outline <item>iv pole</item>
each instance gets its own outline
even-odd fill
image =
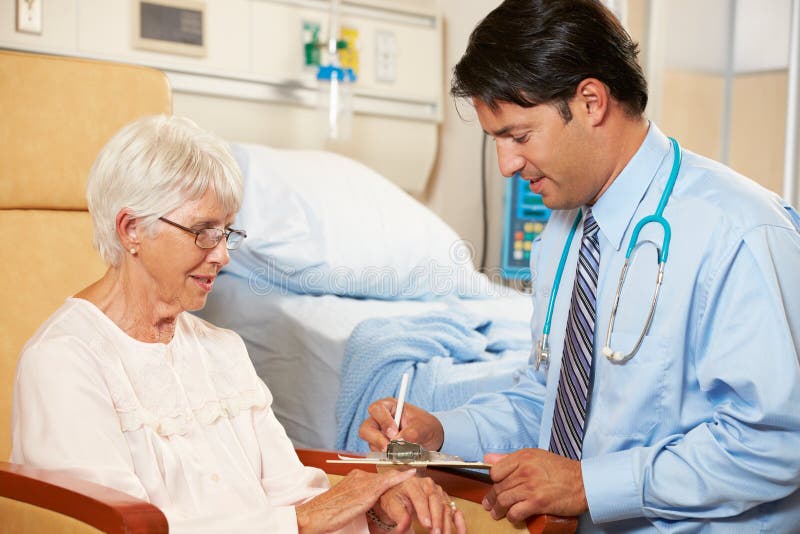
[[[328,134],[331,139],[338,139],[341,133],[340,130],[339,118],[340,102],[341,98],[338,73],[337,75],[335,70],[335,75],[331,76],[328,106]],[[330,66],[336,68],[340,68],[340,62],[338,53],[337,40],[340,31],[339,24],[339,0],[330,0],[329,27],[328,52]]]

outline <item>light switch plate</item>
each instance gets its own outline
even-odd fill
[[[16,0],[17,9],[16,31],[37,34],[42,34],[42,6],[43,0]]]

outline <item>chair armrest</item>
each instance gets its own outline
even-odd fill
[[[443,487],[449,495],[477,503],[481,503],[483,498],[491,487],[491,483],[481,480],[477,476],[436,468],[428,468],[427,475]],[[296,452],[304,465],[316,467],[330,474],[345,475],[355,468],[375,472],[375,465],[335,464],[326,463],[328,459],[338,459],[338,452],[326,450],[297,448]],[[527,523],[528,531],[532,534],[573,534],[577,528],[577,517],[563,517],[551,515],[539,515],[529,519]]]
[[[136,533],[168,533],[168,526],[166,517],[156,506],[116,490],[56,472],[28,467],[19,464],[0,462],[0,496],[46,509],[68,516],[102,531],[115,534]]]

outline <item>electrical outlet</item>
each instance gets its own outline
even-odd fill
[[[397,60],[398,52],[397,39],[394,33],[389,31],[377,31],[375,37],[376,49],[376,70],[375,75],[377,81],[392,83],[396,81],[397,75]]]
[[[16,31],[37,34],[42,34],[42,4],[43,0],[16,0],[17,8],[17,18]]]

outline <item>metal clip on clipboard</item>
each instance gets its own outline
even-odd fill
[[[427,463],[445,461],[443,462],[452,461],[460,462],[464,461],[458,456],[445,454],[435,451],[427,451],[421,445],[401,439],[397,439],[389,442],[385,453],[375,452],[369,453],[367,457],[371,458],[384,459],[391,462],[396,463],[427,462]]]

